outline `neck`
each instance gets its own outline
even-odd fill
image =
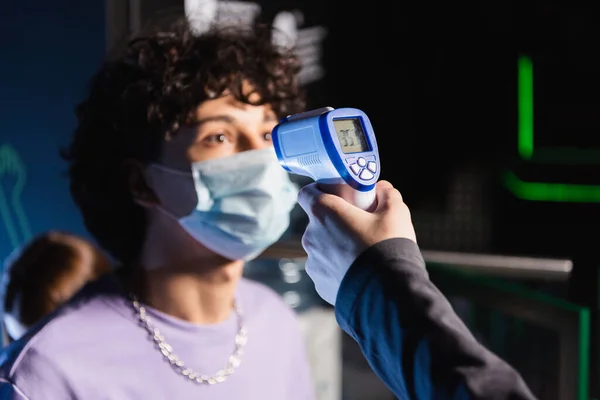
[[[200,324],[213,324],[225,320],[232,312],[236,288],[242,274],[243,261],[231,261],[206,249],[187,234],[179,226],[167,227],[163,225],[158,229],[149,228],[145,243],[142,248],[138,265],[126,285],[142,302],[162,312],[185,321]]]
[[[191,272],[174,273],[167,270],[168,266],[164,270],[142,271],[143,277],[139,280],[143,283],[141,300],[150,306],[176,318],[198,324],[212,324],[220,322],[228,318],[233,309],[234,298],[239,276],[234,270],[241,271],[241,266],[237,267],[232,265],[220,270],[216,270],[206,274],[199,274]]]

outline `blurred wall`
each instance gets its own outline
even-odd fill
[[[67,143],[74,125],[74,105],[83,94],[88,77],[99,64],[104,52],[104,0],[73,1],[69,0],[46,1],[42,0],[6,0],[0,4],[0,254],[1,259],[14,247],[39,232],[52,228],[59,228],[85,234],[80,218],[70,198],[67,180],[61,175],[65,167],[58,154],[59,148]]]

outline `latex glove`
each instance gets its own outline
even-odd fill
[[[314,282],[317,293],[327,302],[334,305],[341,281],[351,265],[362,252],[373,245],[384,240],[394,238],[406,238],[416,242],[416,237],[409,210],[398,191],[388,181],[379,181],[376,186],[377,207],[374,211],[368,212],[354,206],[338,196],[322,192],[314,182],[301,188],[298,199],[299,203],[309,217],[309,222],[302,238],[302,245],[308,256],[305,265],[307,273]]]

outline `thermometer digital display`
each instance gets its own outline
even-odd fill
[[[367,209],[375,204],[375,186],[380,174],[380,164],[377,144],[370,120],[364,112],[355,108],[338,108],[325,107],[286,117],[272,130],[272,138],[275,150],[280,163],[286,170],[292,173],[307,176],[316,181],[323,190],[337,194],[363,209]]]

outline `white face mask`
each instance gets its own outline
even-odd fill
[[[230,156],[191,164],[191,173],[172,169],[156,164],[148,165],[147,172],[148,183],[162,203],[160,209],[177,220],[184,229],[199,242],[214,252],[232,260],[250,260],[256,257],[279,239],[288,228],[290,221],[290,213],[297,201],[298,187],[289,179],[289,175],[280,165],[272,148],[246,151]]]

